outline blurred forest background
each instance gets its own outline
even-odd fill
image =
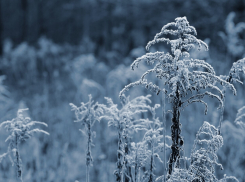
[[[1,77],[0,118],[1,122],[16,117],[16,113],[19,108],[29,108],[28,115],[34,120],[45,122],[49,125],[47,129],[51,136],[38,135],[19,146],[23,164],[23,180],[37,182],[56,182],[85,181],[85,154],[86,138],[78,131],[79,123],[74,123],[75,116],[68,103],[78,104],[88,101],[88,94],[92,94],[95,101],[105,103],[104,96],[111,97],[115,103],[121,104],[118,96],[119,92],[126,84],[138,80],[147,66],[142,64],[135,72],[130,69],[130,65],[136,58],[145,54],[145,46],[166,23],[173,22],[176,17],[186,16],[191,25],[197,29],[197,38],[203,40],[209,44],[209,52],[193,52],[192,56],[206,61],[214,67],[217,75],[227,74],[233,62],[245,57],[245,29],[239,29],[238,24],[245,21],[245,0],[240,0],[111,0],[0,0],[0,73]],[[220,178],[225,174],[235,176],[241,181],[245,181],[245,132],[234,124],[237,110],[245,104],[245,85],[236,84],[238,95],[227,94],[222,133],[224,140],[224,145],[218,153],[219,161],[224,165],[224,170],[217,169],[217,174]],[[92,149],[93,153],[94,164],[91,170],[91,181],[96,182],[100,181],[109,182],[115,181],[113,173],[116,165],[117,135],[115,128],[108,128],[106,120],[95,124],[97,136],[94,140],[95,145]],[[192,105],[182,113],[182,131],[185,141],[185,155],[189,157],[196,133],[205,120],[218,127],[219,113],[216,108],[218,103],[207,100],[209,104],[209,113],[204,117],[203,105],[198,104]],[[0,165],[0,181],[10,182],[15,180],[15,171],[9,160],[5,158]],[[139,95],[152,93],[141,87],[136,87],[126,93],[132,98]],[[7,134],[4,129],[0,129],[0,155],[8,149],[5,141]],[[159,44],[153,51],[162,51],[170,49],[164,44]],[[160,103],[161,97],[153,94],[152,99],[153,104]],[[164,167],[157,163],[156,175],[161,175]],[[170,133],[171,116],[167,114],[167,132]],[[161,111],[157,115],[161,118]],[[240,79],[244,82],[244,76]]]

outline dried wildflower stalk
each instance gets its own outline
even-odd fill
[[[25,141],[30,138],[32,137],[33,133],[43,133],[49,135],[49,133],[41,129],[36,128],[32,130],[32,128],[35,124],[39,124],[43,125],[47,127],[48,126],[46,123],[37,121],[32,121],[29,117],[25,117],[22,112],[29,109],[19,109],[17,113],[17,117],[15,118],[10,121],[9,120],[4,122],[0,124],[0,127],[4,126],[4,127],[10,134],[5,141],[5,142],[9,142],[8,151],[2,155],[0,156],[0,160],[1,162],[4,157],[8,156],[12,163],[12,164],[16,166],[16,171],[17,179],[22,182],[22,164],[19,151],[19,145],[21,141]],[[14,156],[14,161],[13,159]]]
[[[142,75],[141,79],[128,85],[120,92],[119,96],[121,97],[123,93],[133,86],[139,85],[143,85],[158,95],[161,91],[165,93],[172,104],[172,124],[171,129],[172,139],[171,154],[169,159],[168,172],[168,178],[170,177],[174,165],[179,163],[180,153],[184,141],[180,134],[181,132],[180,125],[180,112],[190,104],[198,102],[204,104],[205,108],[205,115],[207,112],[207,104],[202,100],[206,96],[217,99],[220,103],[219,108],[223,108],[223,103],[222,98],[225,96],[217,85],[218,82],[222,86],[231,89],[235,95],[236,91],[233,85],[223,78],[216,76],[215,72],[212,66],[207,63],[203,60],[195,59],[190,59],[189,51],[197,45],[199,50],[203,47],[208,51],[208,46],[202,41],[196,38],[197,33],[194,27],[189,25],[189,23],[185,17],[180,17],[175,19],[175,22],[169,23],[163,27],[160,33],[157,33],[153,40],[148,43],[146,47],[147,51],[153,45],[160,42],[165,42],[171,46],[171,52],[169,53],[160,52],[148,53],[137,59],[131,65],[132,69],[138,66],[141,61],[145,61],[149,64],[154,66],[153,68],[147,71]],[[146,79],[147,75],[151,73],[155,73],[157,78],[161,79],[168,88],[161,89],[158,85],[154,84]],[[162,36],[168,34],[178,37],[172,41],[168,38],[162,38]],[[183,101],[184,96],[185,98],[190,91],[193,96]],[[207,89],[212,89],[214,93],[209,91],[199,92]],[[171,27],[175,29],[168,29]]]
[[[93,142],[92,138],[95,137],[95,133],[96,134],[92,129],[93,126],[96,121],[100,121],[101,120],[101,116],[103,113],[103,105],[96,103],[94,105],[94,102],[91,95],[89,95],[89,100],[86,104],[82,102],[80,107],[75,106],[74,104],[70,103],[71,108],[72,106],[72,111],[75,111],[76,119],[75,123],[76,122],[82,122],[80,123],[84,126],[84,130],[80,129],[79,130],[87,137],[87,141],[86,160],[86,182],[89,182],[89,172],[90,168],[92,165],[93,160],[92,156],[91,147],[93,145],[92,141]]]

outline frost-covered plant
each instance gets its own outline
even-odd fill
[[[129,151],[130,147],[130,134],[135,131],[141,130],[144,126],[140,124],[134,125],[134,123],[137,123],[142,120],[136,116],[147,111],[148,105],[146,104],[151,103],[150,98],[149,100],[150,95],[146,96],[140,96],[133,99],[129,101],[129,97],[121,96],[123,97],[122,104],[122,108],[118,110],[117,104],[113,103],[112,99],[108,98],[104,98],[107,100],[107,107],[105,107],[105,113],[103,117],[108,121],[108,125],[116,127],[118,134],[118,139],[117,162],[117,168],[114,173],[116,177],[116,182],[132,181],[132,176],[130,163],[127,159],[127,155],[131,152]]]
[[[16,172],[18,181],[22,181],[22,164],[19,151],[19,145],[21,141],[25,141],[30,138],[31,138],[34,133],[43,133],[49,135],[49,133],[41,129],[36,128],[32,128],[35,124],[39,124],[43,125],[47,127],[48,126],[46,123],[37,121],[32,121],[29,117],[25,117],[22,112],[29,109],[19,109],[17,113],[17,117],[13,119],[10,121],[5,121],[0,124],[0,127],[4,126],[4,127],[10,134],[5,141],[5,142],[9,142],[8,149],[8,151],[0,156],[0,160],[1,162],[4,157],[8,156],[12,163],[12,164],[16,166]]]
[[[243,84],[240,80],[240,75],[242,72],[245,76],[245,58],[239,60],[235,62],[234,62],[230,70],[228,75],[220,75],[220,78],[225,80],[230,83],[239,82],[237,83]],[[221,114],[219,126],[219,132],[220,134],[221,127],[221,123],[223,119],[223,116],[224,106],[221,110]],[[225,104],[225,95],[226,87],[223,87],[222,91],[223,95],[222,101],[223,99],[223,104]],[[239,111],[238,112],[237,119],[234,121],[238,124],[243,124],[240,122],[238,123],[236,122],[242,118],[239,117],[242,110],[241,110]]]
[[[100,121],[101,120],[101,116],[103,113],[103,105],[94,102],[91,95],[89,95],[89,100],[86,104],[82,102],[80,107],[75,106],[74,104],[70,103],[72,109],[70,110],[75,111],[76,118],[75,122],[81,122],[81,125],[84,126],[84,129],[79,129],[87,138],[86,160],[86,182],[89,182],[89,170],[92,165],[93,160],[92,156],[91,147],[93,144],[93,140],[92,138],[96,136],[96,134],[93,130],[92,132],[92,128],[96,121]]]
[[[143,141],[141,142],[136,143],[132,142],[131,145],[131,153],[128,155],[127,156],[128,161],[130,161],[130,165],[133,166],[134,170],[134,177],[133,181],[136,182],[141,182],[141,168],[145,166],[146,166],[147,162],[148,162],[151,151],[148,150],[148,146],[145,141]]]
[[[163,131],[162,125],[158,117],[156,117],[156,109],[160,107],[159,103],[158,105],[157,103],[154,107],[150,107],[149,109],[152,115],[152,120],[146,119],[144,122],[145,129],[146,131],[143,138],[143,142],[150,145],[150,151],[149,155],[150,163],[149,161],[150,166],[148,171],[146,171],[145,175],[143,178],[143,180],[147,182],[151,182],[155,181],[154,169],[155,164],[154,160],[155,156],[157,158],[162,162],[162,161],[158,153],[160,151],[162,151],[163,147],[161,140],[163,137],[162,133],[161,135],[162,129]]]
[[[223,138],[219,133],[218,129],[216,127],[205,121],[203,125],[200,128],[196,135],[196,139],[195,139],[193,148],[191,154],[191,165],[190,165],[188,170],[191,178],[191,181],[199,182],[223,182],[228,180],[229,179],[233,180],[238,181],[234,176],[229,176],[224,175],[224,178],[219,180],[217,178],[215,175],[215,166],[219,166],[223,171],[223,168],[221,164],[217,162],[218,158],[217,153],[220,148],[222,147],[223,143]]]
[[[239,37],[239,33],[240,35],[245,29],[245,23],[243,22],[241,22],[236,25],[234,23],[235,14],[236,13],[232,12],[227,16],[225,27],[226,34],[223,32],[219,32],[220,37],[222,38],[224,42],[227,47],[229,53],[233,56],[244,56],[245,47],[244,40]]]
[[[240,78],[239,74],[242,73],[245,75],[245,58],[239,60],[235,62],[234,62],[229,72],[228,76],[223,76],[227,81],[227,82],[231,83],[234,82],[238,82],[242,84],[241,80],[240,82]]]
[[[173,172],[167,182],[190,182],[188,181],[197,182],[227,182],[225,181],[230,180],[239,181],[233,176],[228,176],[224,175],[224,178],[220,179],[220,180],[216,178],[215,171],[215,166],[219,166],[222,170],[223,169],[222,165],[217,162],[218,159],[217,152],[223,145],[223,139],[221,135],[219,135],[217,128],[205,121],[203,125],[200,128],[196,135],[196,139],[195,139],[193,148],[191,154],[191,158],[190,156],[191,163],[188,169],[183,168],[183,169],[178,168],[174,168]]]
[[[167,181],[168,182],[189,182],[193,180],[192,176],[189,173],[187,169],[175,168],[174,167],[173,172],[170,177]]]
[[[152,182],[155,181],[154,168],[155,170],[155,158],[157,158],[162,164],[163,162],[160,157],[159,152],[161,152],[164,150],[164,146],[161,140],[164,136],[162,135],[163,127],[162,129],[162,124],[159,119],[156,115],[156,109],[160,107],[160,105],[156,103],[154,107],[147,107],[150,112],[152,116],[152,120],[146,119],[142,119],[137,122],[139,123],[135,123],[135,127],[145,131],[143,139],[141,142],[135,144],[134,142],[132,145],[132,151],[128,157],[133,162],[131,162],[134,167],[135,172],[134,179],[135,182],[140,181],[148,182]],[[140,175],[140,171],[141,167],[145,167],[149,169],[145,171],[145,172],[141,179]],[[163,176],[157,179],[163,179]],[[170,138],[172,137],[167,136]]]
[[[222,136],[218,134],[218,130],[212,125],[205,121],[204,123],[199,130],[196,135],[196,139],[195,139],[193,148],[191,154],[191,164],[189,168],[189,170],[194,178],[193,180],[197,181],[206,182],[211,181],[209,182],[217,181],[217,179],[215,175],[215,165],[217,165],[222,169],[223,169],[222,165],[217,162],[218,158],[217,156],[217,152],[221,147],[223,144],[223,140]],[[197,146],[200,145],[200,147]]]
[[[168,24],[163,27],[160,33],[157,33],[153,40],[148,43],[146,47],[147,51],[153,45],[160,42],[165,42],[171,46],[171,52],[169,53],[159,52],[149,53],[135,60],[131,65],[132,69],[138,66],[141,61],[145,61],[149,64],[155,66],[143,74],[140,80],[128,85],[120,92],[120,96],[132,86],[142,85],[159,95],[161,91],[166,93],[169,100],[172,104],[172,124],[171,128],[172,144],[171,148],[172,152],[169,159],[168,173],[171,175],[174,163],[179,161],[180,153],[184,141],[180,135],[181,131],[180,126],[180,111],[190,104],[197,102],[201,103],[205,105],[205,114],[207,111],[207,104],[202,99],[206,96],[217,99],[220,103],[219,108],[223,108],[223,94],[219,87],[215,85],[218,83],[229,88],[236,94],[234,86],[225,80],[217,76],[212,66],[207,63],[203,60],[189,58],[190,56],[189,51],[197,45],[199,50],[203,46],[208,51],[208,46],[202,41],[196,38],[197,33],[194,27],[189,25],[189,23],[185,17],[180,17],[175,19],[176,21]],[[162,89],[157,85],[147,81],[146,76],[151,73],[155,73],[157,78],[162,79],[164,84],[168,86],[169,89],[166,88]],[[170,35],[177,36],[177,39],[171,40],[168,38],[162,38],[161,35]],[[209,91],[205,91],[201,93],[198,91],[211,89],[219,94],[214,94]],[[183,100],[189,93],[193,94],[189,99]],[[199,92],[194,95],[193,91]],[[173,29],[168,29],[171,27],[176,27]]]

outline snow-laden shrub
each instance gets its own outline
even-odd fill
[[[13,48],[12,44],[10,40],[6,40],[4,44],[4,50],[3,55],[1,61],[1,70],[2,68],[4,75],[5,73],[7,77],[11,77],[14,81],[18,80],[18,84],[23,86],[25,82],[29,82],[33,83],[37,78],[38,74],[37,67],[37,53],[34,47],[30,46],[28,43],[24,42]]]
[[[86,78],[91,78],[92,73],[96,66],[97,61],[93,54],[88,54],[84,55],[81,55],[75,58],[72,62],[71,71],[72,71],[71,74],[72,79],[76,85],[77,84],[80,85],[85,77]]]

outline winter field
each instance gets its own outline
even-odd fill
[[[236,181],[245,182],[245,0],[209,0],[205,1],[185,0],[73,0],[30,0],[8,1],[0,0],[0,182],[182,182],[231,182]]]

